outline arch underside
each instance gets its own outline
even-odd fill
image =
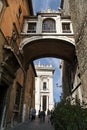
[[[22,49],[24,57],[25,64],[28,64],[32,61],[39,58],[48,57],[53,57],[62,59],[72,63],[74,61],[75,55],[75,46],[72,44],[66,41],[54,39],[38,39],[40,40],[36,40],[28,43],[24,45]]]

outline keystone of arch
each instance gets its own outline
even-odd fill
[[[69,43],[74,45],[75,47],[75,43],[74,38],[70,38],[66,36],[31,36],[33,37],[22,39],[24,40],[20,43],[19,50],[21,51],[25,45],[29,44],[29,43],[37,40],[50,39],[54,39],[57,40],[55,39],[65,41],[69,42]]]

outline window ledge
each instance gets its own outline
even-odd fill
[[[61,32],[66,33],[71,33],[71,31],[69,30],[64,30]]]
[[[28,30],[27,33],[36,33],[36,30]]]
[[[56,33],[56,30],[42,30],[42,33]]]

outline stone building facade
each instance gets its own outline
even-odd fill
[[[36,115],[38,115],[39,110],[42,111],[44,110],[47,115],[48,108],[50,111],[54,108],[53,90],[53,78],[54,70],[52,66],[53,65],[45,65],[38,63],[40,64],[36,64],[35,67],[37,75],[36,79],[35,80],[35,103]]]
[[[18,51],[20,41],[21,41],[20,33],[23,25],[23,19],[25,15],[28,16],[33,15],[32,1],[30,0],[24,0],[26,1],[20,0],[16,1],[8,0],[0,0],[0,129],[3,129],[9,125],[12,126],[16,124],[21,121],[23,121],[27,119],[29,119],[29,111],[30,107],[34,106],[35,102],[33,97],[32,99],[32,96],[34,88],[35,77],[36,75],[33,63],[31,63],[26,69],[24,64],[22,64],[23,62],[23,57],[18,55],[19,53],[19,49]]]
[[[87,73],[87,1],[85,0],[74,0],[72,1],[70,0],[69,5],[70,3],[71,20],[72,18],[73,25],[75,36],[76,48],[76,52],[78,60],[78,63],[80,75],[82,87],[83,92],[82,95],[83,101],[87,103],[87,85],[86,81]]]
[[[77,62],[75,66],[74,78],[73,82],[73,86],[72,93],[71,91],[72,97],[78,96],[77,97],[82,101],[87,102],[87,90],[86,85],[87,69],[87,43],[86,45],[87,41],[87,35],[86,37],[87,31],[87,10],[86,5],[87,7],[87,1],[83,0],[72,0],[74,1],[70,0],[62,0],[61,3],[61,7],[63,11],[63,15],[67,15],[67,11],[70,13],[68,13],[71,17],[71,18],[73,25],[75,41],[75,45],[77,60]],[[68,5],[69,8],[66,9],[66,5]]]
[[[54,57],[63,59],[66,65],[63,64],[63,67],[68,65],[68,66],[65,74],[65,71],[62,77],[67,77],[67,81],[67,83],[64,78],[63,84],[64,98],[70,95],[71,95],[71,90],[73,82],[70,77],[71,77],[71,72],[72,72],[74,68],[76,63],[75,46],[74,35],[73,31],[71,18],[70,15],[64,15],[68,13],[62,10],[59,9],[58,11],[52,10],[49,7],[49,9],[38,12],[36,16],[30,17],[25,17],[24,20],[23,28],[21,33],[22,41],[19,48],[20,52],[23,52],[25,58],[26,56],[28,60],[29,61],[25,61],[27,66],[27,62],[31,61],[33,59],[35,59],[40,58],[45,56],[49,57],[52,56]],[[68,74],[66,76],[66,73]],[[33,49],[33,53],[32,51]],[[30,54],[31,52],[31,56]],[[68,75],[69,72],[69,76]]]
[[[36,16],[30,17],[25,17],[24,20],[23,28],[21,34],[22,39],[19,49],[22,55],[23,52],[24,57],[27,57],[28,61],[26,59],[25,63],[27,66],[27,62],[32,61],[30,60],[40,58],[45,56],[49,57],[52,56],[58,58],[60,58],[64,60],[63,69],[63,77],[64,77],[68,78],[66,80],[63,78],[63,97],[65,98],[70,95],[71,95],[72,88],[74,80],[75,66],[76,68],[77,61],[75,53],[75,46],[74,35],[73,31],[71,18],[69,14],[67,14],[68,10],[66,13],[66,7],[64,11],[60,9],[58,11],[52,10],[49,7],[49,9],[38,12]],[[66,69],[67,66],[67,71]],[[72,72],[73,74],[71,74]],[[65,71],[67,72],[64,72]]]

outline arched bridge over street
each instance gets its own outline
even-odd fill
[[[26,17],[24,18],[23,31],[22,29],[21,36],[22,40],[20,44],[19,49],[20,53],[23,55],[24,59],[25,65],[27,65],[32,61],[39,58],[48,57],[53,57],[62,59],[67,61],[71,63],[74,62],[75,56],[75,47],[74,36],[72,27],[72,23],[70,17],[63,17],[61,16],[61,12],[57,11],[53,11],[49,9],[46,11],[40,12],[36,15],[38,16]]]

